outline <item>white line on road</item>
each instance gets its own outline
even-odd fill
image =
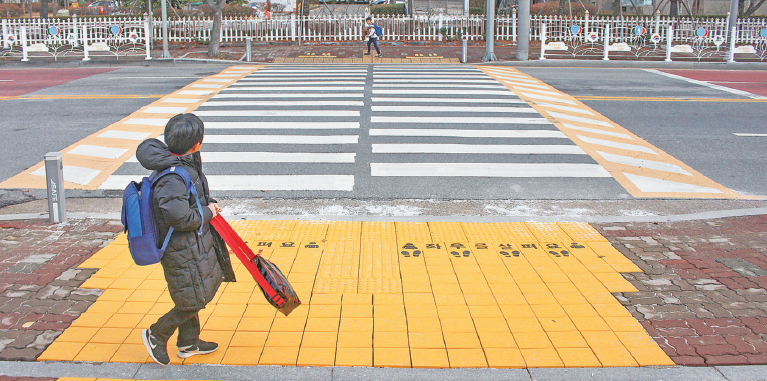
[[[445,82],[454,83],[488,83],[497,84],[498,82],[492,79],[430,79],[413,78],[407,79],[382,79],[376,78],[374,83],[410,83],[414,82],[425,83],[447,83]]]
[[[320,73],[367,73],[367,69],[349,69],[331,70],[321,69],[319,70],[315,68],[307,67],[309,68],[303,68],[299,70],[272,69],[263,69],[255,73],[284,73],[297,74],[303,72],[309,72],[309,74]]]
[[[585,114],[594,115],[593,113],[585,109],[573,107],[564,106],[560,105],[556,105],[543,102],[535,101],[536,104],[540,106],[548,108],[552,108],[560,110],[568,111]]]
[[[202,104],[201,107],[237,106],[364,106],[364,101],[329,101],[323,100],[321,101],[209,101]]]
[[[298,93],[292,94],[278,94],[268,93],[266,94],[218,94],[213,96],[212,99],[227,98],[364,98],[364,93],[344,93],[322,94],[323,93],[305,94]]]
[[[581,136],[577,135],[579,139],[586,143],[627,150],[634,151],[643,152],[657,155],[657,153],[650,148],[638,145],[623,143],[600,139]]]
[[[366,83],[363,81],[278,81],[267,82],[247,81],[232,84],[232,86],[240,87],[243,86],[274,86],[297,85],[363,85]]]
[[[342,191],[352,191],[354,184],[354,175],[207,175],[211,190],[224,191],[243,190],[247,191],[262,190],[315,191],[319,190]],[[122,189],[131,181],[141,181],[142,175],[111,175],[98,189]]]
[[[565,114],[559,113],[560,112],[547,111],[550,115],[556,118],[561,119],[577,122],[598,125],[610,128],[614,128],[614,126],[608,122],[587,118]]]
[[[177,76],[173,77],[157,76],[126,76],[124,77],[109,77],[108,79],[112,80],[129,79],[200,79],[200,77],[198,76]]]
[[[371,122],[376,123],[417,123],[460,124],[552,124],[544,118],[526,118],[504,117],[398,117],[376,116],[371,116]]]
[[[371,176],[442,177],[568,177],[572,178],[583,177],[589,178],[594,177],[612,177],[601,165],[593,164],[549,163],[371,163]]]
[[[503,80],[500,82],[514,86],[523,86],[528,88],[549,89],[549,87],[541,85],[530,84],[518,82],[516,81]]]
[[[434,84],[425,84],[403,83],[393,83],[389,84],[385,83],[373,83],[373,87],[417,88],[457,88],[462,89],[477,88],[500,89],[506,88],[503,86],[498,84],[486,85],[464,84],[455,84],[445,83],[446,81],[442,81],[443,83]]]
[[[371,97],[372,102],[395,102],[399,103],[401,102],[424,103],[481,103],[485,104],[494,103],[521,104],[525,104],[526,102],[520,99],[508,98],[416,98],[382,97]]]
[[[459,74],[453,75],[449,74],[439,75],[417,74],[381,74],[375,73],[373,77],[376,81],[380,79],[420,79],[418,78],[427,79],[464,79],[468,78],[485,79],[490,78],[485,74],[480,72],[476,74]]]
[[[358,144],[359,135],[220,135],[206,134],[204,140],[205,144]]]
[[[365,87],[347,86],[331,86],[315,87],[295,86],[293,87],[229,87],[225,89],[222,89],[222,91],[319,91],[363,91]]]
[[[223,111],[195,111],[196,115],[202,117],[227,117],[248,116],[265,117],[269,116],[280,117],[356,117],[360,116],[360,111],[329,110],[225,110]]]
[[[367,73],[324,73],[320,72],[314,73],[289,73],[291,74],[276,73],[278,74],[262,72],[259,71],[245,77],[243,80],[260,79],[277,79],[275,77],[291,78],[298,77],[342,77],[346,80],[346,77],[364,77]]]
[[[198,90],[183,90],[179,91],[179,94],[184,95],[208,95],[212,93],[212,91]]]
[[[734,135],[742,137],[767,137],[767,134],[755,133],[733,133]]]
[[[419,137],[424,136],[447,137],[478,138],[568,138],[565,134],[557,130],[479,130],[457,129],[370,129],[368,133],[372,136],[404,136]]]
[[[167,98],[161,101],[164,103],[170,103],[189,104],[196,103],[200,101],[201,99],[180,98]]]
[[[208,88],[215,89],[223,87],[223,85],[209,84],[193,84],[189,87],[198,88]]]
[[[394,89],[372,89],[373,94],[402,94],[409,95],[420,94],[433,95],[436,93],[434,92],[445,91],[436,89],[428,90]],[[516,94],[508,90],[461,90],[460,93],[462,95],[484,95],[507,96],[516,97]]]
[[[509,86],[516,90],[525,91],[529,91],[537,93],[551,95],[556,96],[561,95],[561,93],[552,91],[536,89],[530,87],[524,86],[526,87],[515,85],[511,85]]]
[[[483,145],[461,144],[372,144],[372,153],[418,153],[441,154],[566,154],[583,155],[587,154],[577,145]]]
[[[360,129],[360,122],[213,122],[207,121],[205,124],[206,129],[273,129],[277,130],[300,129],[313,129],[318,130],[341,129]]]
[[[148,113],[167,114],[177,114],[186,112],[189,109],[186,107],[152,107],[150,106],[140,112],[144,113]]]
[[[104,158],[111,159],[117,159],[128,151],[128,149],[115,148],[98,146],[88,145],[82,144],[67,152],[69,154]]]
[[[291,83],[308,83],[303,81],[307,78],[297,78],[293,76],[287,76],[285,77],[278,78],[272,77],[258,77],[260,78],[248,77],[244,78],[239,81],[240,83],[249,82],[273,81],[286,80],[293,80],[284,82]],[[346,77],[324,77],[316,78],[315,79],[313,75],[313,79],[327,81],[339,80],[341,81],[356,80],[364,82],[365,78],[364,76]],[[321,83],[327,83],[325,82],[318,82]]]
[[[562,123],[562,126],[566,128],[578,130],[592,133],[605,135],[618,137],[628,139],[634,139],[632,136],[625,134],[609,131],[595,129],[584,127],[577,126],[565,123]]]
[[[262,163],[266,162],[283,163],[354,163],[355,159],[356,153],[312,153],[298,152],[294,153],[284,152],[201,152],[202,161],[209,163],[213,162],[234,163]]]
[[[537,94],[527,93],[520,93],[523,95],[527,97],[535,99],[539,99],[554,102],[559,102],[574,105],[578,104],[575,102],[570,100],[552,97]]]
[[[387,112],[440,112],[445,113],[450,112],[473,113],[528,113],[538,113],[535,109],[527,107],[480,107],[482,106],[470,107],[442,106],[401,106],[397,105],[393,106],[374,106],[376,105],[370,107],[372,111]]]
[[[714,84],[709,82],[692,79],[678,75],[667,73],[659,70],[653,69],[643,69],[644,71],[684,81],[713,89],[724,91],[729,93],[738,95],[743,96],[754,99],[767,99],[767,97],[755,94],[745,91],[731,88]]]
[[[645,168],[687,175],[692,176],[689,172],[674,164],[649,160],[641,159],[619,155],[611,154],[598,151],[596,152],[607,160],[615,163],[627,165],[641,168]]]
[[[115,130],[108,130],[101,134],[97,136],[101,138],[120,139],[133,140],[140,141],[145,139],[151,135],[150,133],[129,131]]]

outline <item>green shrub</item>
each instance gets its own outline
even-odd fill
[[[405,4],[391,4],[389,5],[379,5],[370,7],[370,15],[402,15],[406,14],[405,9]]]

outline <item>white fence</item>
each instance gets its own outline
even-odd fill
[[[726,18],[696,19],[660,17],[591,17],[587,14],[584,18],[549,16],[532,16],[530,40],[541,41],[541,25],[547,25],[547,41],[565,41],[582,44],[593,43],[589,37],[590,32],[599,31],[601,42],[621,43],[640,38],[647,40],[656,34],[659,41],[670,41],[674,44],[694,44],[713,47],[722,37],[729,39],[727,31],[735,28],[735,41],[738,45],[749,44],[760,46],[767,37],[767,19],[738,19],[737,25],[729,26]],[[240,17],[224,18],[221,33],[222,42],[244,41],[247,36],[257,41],[361,41],[365,21],[364,16],[351,15],[329,16],[311,16],[279,15],[269,19],[256,17]],[[133,17],[108,16],[104,17],[73,17],[69,19],[2,19],[3,51],[12,50],[13,39],[19,40],[22,27],[26,30],[27,45],[42,44],[50,46],[76,45],[82,30],[102,30],[118,28],[123,32],[109,36],[115,43],[126,42],[129,34],[134,33],[144,40],[144,25],[151,25],[148,40],[157,39],[161,36],[161,21],[157,18],[150,20]],[[379,16],[374,20],[383,30],[382,41],[440,41],[465,37],[472,41],[484,40],[486,22],[484,16]],[[213,20],[209,18],[183,18],[169,20],[169,42],[209,41]],[[496,17],[495,38],[500,41],[517,42],[517,16],[513,15]],[[49,33],[54,25],[61,33],[55,36]],[[107,34],[97,33],[94,39],[106,38]],[[675,31],[669,40],[670,27]],[[643,32],[638,38],[637,30]]]

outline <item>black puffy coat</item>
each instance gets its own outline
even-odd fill
[[[221,238],[209,224],[213,214],[207,205],[216,201],[210,198],[207,180],[201,169],[200,153],[183,156],[174,156],[164,143],[156,139],[147,139],[137,147],[136,156],[141,165],[147,169],[159,172],[171,167],[182,167],[187,170],[196,188],[202,205],[203,214],[201,215],[193,196],[187,192],[184,182],[180,176],[168,175],[158,180],[154,188],[154,213],[158,223],[160,239],[164,239],[170,227],[175,228],[161,262],[170,294],[177,308],[184,310],[201,310],[212,300],[222,281],[234,281],[234,274],[226,247]],[[203,227],[202,234],[198,234],[201,223]]]

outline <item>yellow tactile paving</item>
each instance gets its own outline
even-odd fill
[[[175,337],[168,343],[173,363],[209,363],[229,365],[359,366],[445,368],[478,367],[482,368],[641,366],[674,364],[611,293],[637,291],[619,273],[641,271],[586,223],[333,222],[323,221],[232,221],[232,225],[252,249],[277,264],[288,277],[304,304],[287,317],[277,313],[266,301],[249,274],[237,259],[233,259],[238,282],[223,285],[212,303],[200,313],[204,339],[217,341],[222,349],[211,355],[182,360],[175,357]],[[135,362],[148,362],[138,334],[172,307],[160,266],[139,267],[133,263],[122,235],[79,266],[100,269],[81,287],[105,289],[99,299],[40,356],[39,360]]]
[[[65,181],[65,189],[76,189],[95,190],[127,160],[133,156],[138,145],[146,138],[155,138],[163,133],[166,120],[176,114],[191,112],[220,91],[241,78],[259,69],[265,65],[256,65],[252,66],[236,66],[223,70],[220,74],[224,74],[235,68],[237,77],[225,77],[226,82],[211,82],[218,74],[198,80],[170,94],[166,95],[115,123],[98,131],[62,150],[64,166],[80,168],[91,175],[83,175],[80,183]],[[43,161],[0,183],[0,188],[21,188],[46,189],[45,177],[32,173],[44,167]],[[176,99],[185,101],[181,103],[174,102]],[[194,103],[185,103],[189,100],[194,100]],[[90,150],[82,150],[83,146]]]
[[[562,92],[537,79],[510,67],[477,65],[478,68],[507,87],[550,121],[570,139],[600,164],[634,197],[713,198],[742,198],[751,199],[755,197],[740,194],[717,183],[590,108],[580,100]]]

